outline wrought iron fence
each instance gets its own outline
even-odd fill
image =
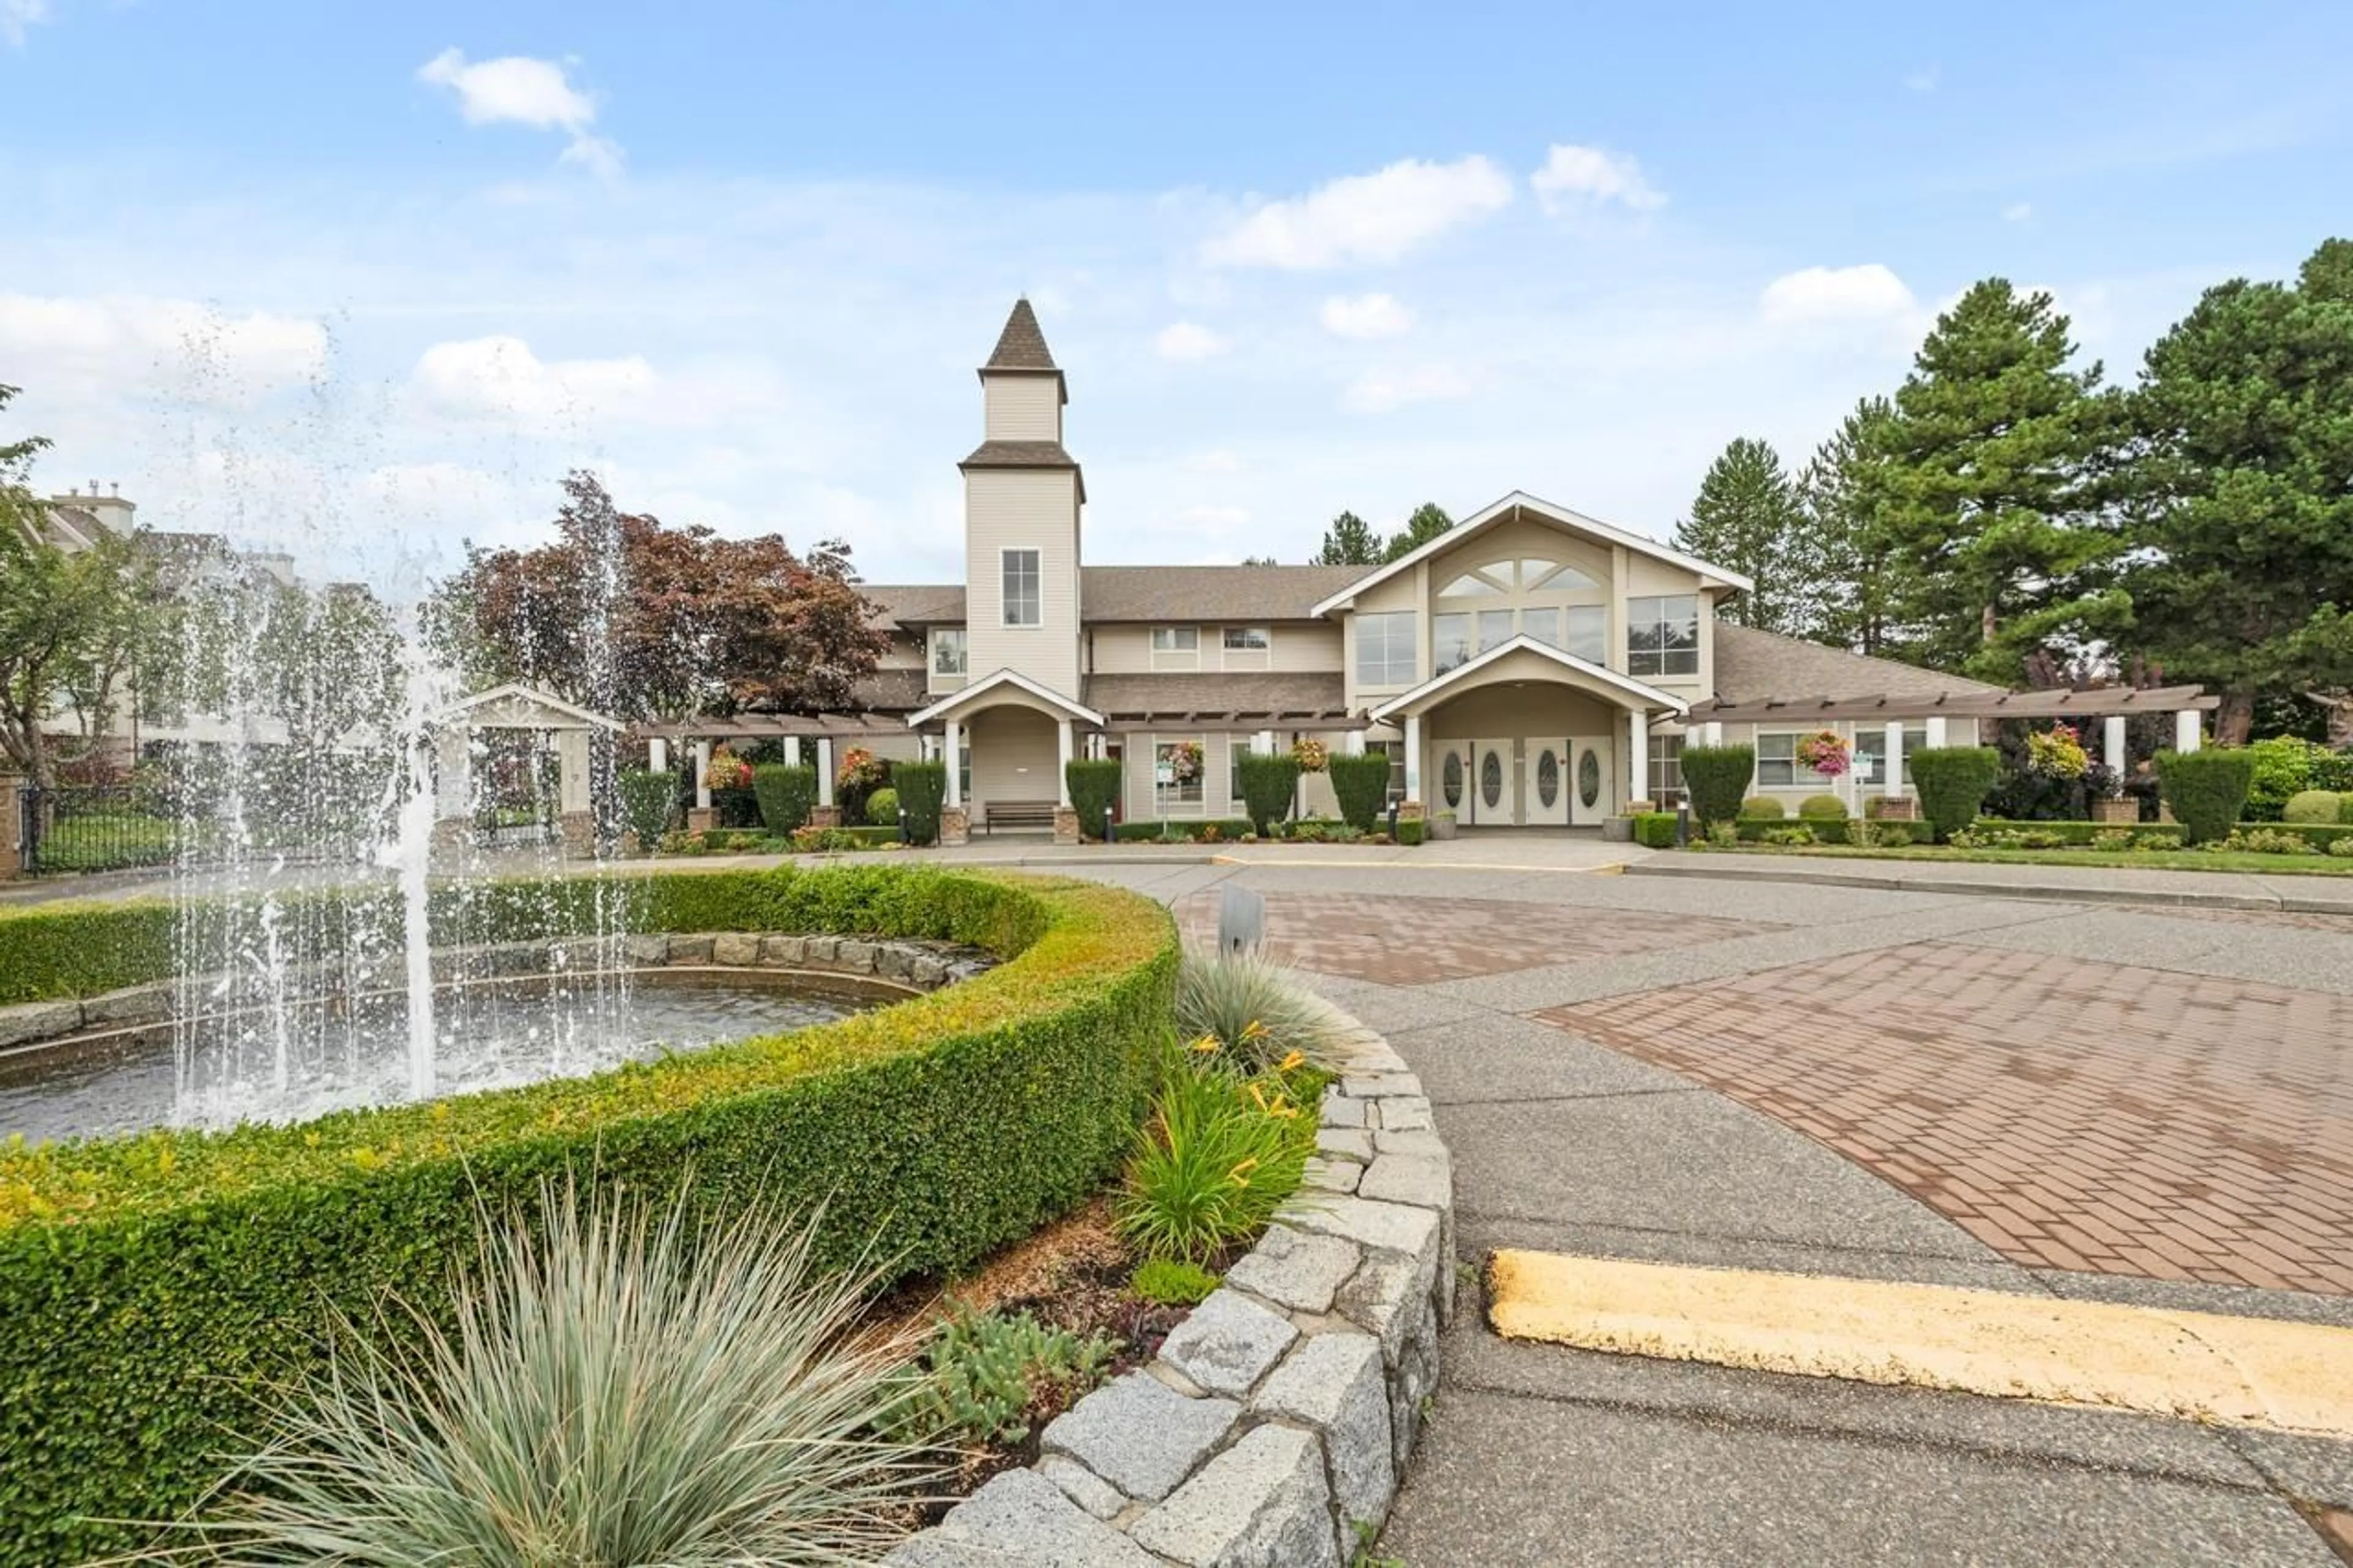
[[[180,855],[185,837],[181,820],[160,810],[148,792],[130,785],[68,785],[52,788],[27,788],[18,792],[21,817],[17,826],[25,872],[42,875],[132,868],[169,863]]]

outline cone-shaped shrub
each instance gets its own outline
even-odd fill
[[[1067,788],[1083,837],[1101,838],[1105,811],[1116,803],[1120,795],[1123,763],[1109,759],[1076,759],[1065,765]]]
[[[2160,752],[2156,759],[2163,799],[2194,844],[2227,838],[2244,810],[2254,775],[2255,757],[2245,748],[2214,748],[2190,752]]]
[[[1734,820],[1739,816],[1742,800],[1755,773],[1755,752],[1752,746],[1686,747],[1681,752],[1682,774],[1694,813],[1704,825]]]
[[[946,787],[946,763],[937,762],[902,762],[894,768],[893,778],[899,804],[905,810],[909,837],[914,844],[931,844],[938,838]]]
[[[1391,767],[1386,754],[1356,755],[1342,753],[1330,756],[1327,767],[1342,818],[1360,832],[1373,832],[1386,806]]]
[[[1262,836],[1269,834],[1273,824],[1290,816],[1295,800],[1301,765],[1295,756],[1287,753],[1266,755],[1246,751],[1238,753],[1237,764],[1245,810],[1256,832]]]
[[[621,773],[619,782],[625,823],[649,852],[673,822],[678,795],[678,775],[667,771],[630,770]]]
[[[780,837],[807,824],[818,795],[817,771],[813,765],[770,764],[757,765],[753,771],[753,786],[763,823],[770,833]]]
[[[1975,821],[2000,773],[2000,753],[1992,748],[1979,747],[1926,748],[1909,756],[1909,766],[1923,812],[1934,828],[1936,840],[1943,842]]]

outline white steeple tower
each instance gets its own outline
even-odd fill
[[[984,442],[959,465],[965,480],[968,668],[975,680],[1008,668],[1075,700],[1080,695],[1080,522],[1084,493],[1080,466],[1062,447],[1062,413],[1068,391],[1026,297],[1016,303],[990,358],[978,371],[984,392]]]

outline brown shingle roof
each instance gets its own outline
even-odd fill
[[[1193,673],[1182,674],[1099,674],[1086,679],[1084,702],[1113,720],[1154,714],[1213,716],[1287,714],[1340,716],[1345,710],[1345,684],[1340,671],[1324,672]]]
[[[1350,566],[1100,566],[1082,568],[1082,618],[1088,622],[1264,622],[1309,619],[1313,605],[1363,576],[1364,568]]]
[[[1058,371],[1031,305],[1025,297],[1017,300],[995,348],[982,370]]]
[[[965,618],[965,589],[955,584],[887,585],[860,584],[858,591],[880,610],[874,624],[886,629],[913,625],[961,624]]]
[[[852,706],[858,710],[896,713],[910,711],[926,705],[926,672],[920,668],[881,668],[852,684]]]
[[[1076,469],[1079,466],[1058,441],[987,440],[959,464],[960,468],[998,468]]]
[[[1876,697],[1928,700],[1942,694],[1998,694],[2007,689],[1887,659],[1862,656],[1800,639],[1719,621],[1715,629],[1715,700],[1725,704]]]

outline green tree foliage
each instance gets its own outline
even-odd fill
[[[1320,565],[1353,565],[1368,566],[1377,564],[1384,559],[1383,545],[1366,521],[1350,510],[1345,510],[1335,518],[1326,531],[1321,547],[1310,563]]]
[[[1688,518],[1678,522],[1672,541],[1675,549],[1752,578],[1755,590],[1718,607],[1718,616],[1746,626],[1786,634],[1801,629],[1799,605],[1782,596],[1790,580],[1784,568],[1802,529],[1803,514],[1796,487],[1770,444],[1744,437],[1731,441],[1706,471]]]
[[[2104,521],[2095,462],[2117,419],[2118,399],[2100,391],[2101,366],[2073,369],[2068,321],[2046,293],[2019,294],[2005,279],[1978,282],[1937,320],[1894,399],[1895,419],[1884,429],[1883,463],[1873,465],[1873,508],[1890,542],[1908,561],[1892,607],[1906,641],[1894,651],[1915,662],[2006,683],[2019,680],[2026,655],[2049,644],[2071,645],[2114,630],[2126,619],[2126,603],[2111,583],[2121,540]]]
[[[1384,552],[1385,561],[1396,561],[1449,531],[1454,525],[1450,515],[1435,502],[1425,502],[1413,511],[1403,529],[1389,541]]]
[[[1906,560],[1897,549],[1886,519],[1887,487],[1884,479],[1895,408],[1888,398],[1864,397],[1813,457],[1799,476],[1800,525],[1783,558],[1780,596],[1799,636],[1873,657],[1888,652],[1897,641],[1894,608]]]
[[[1742,800],[1755,775],[1755,749],[1751,746],[1706,747],[1685,745],[1681,754],[1682,773],[1694,816],[1704,825],[1734,821],[1740,816]]]
[[[2218,739],[2229,745],[2245,742],[2262,693],[2309,692],[2342,717],[2343,739],[2353,742],[2353,241],[2330,239],[2311,256],[2295,285],[2234,279],[2213,288],[2149,353],[2131,407],[2138,444],[2131,473],[2141,558],[2125,578],[2137,613],[2133,645],[2174,676],[2219,687]]]

